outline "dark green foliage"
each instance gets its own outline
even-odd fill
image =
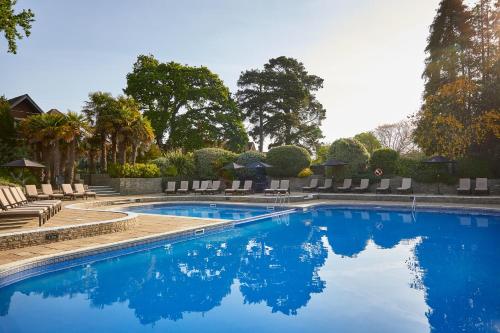
[[[108,173],[110,177],[115,178],[151,178],[160,177],[160,170],[157,165],[153,164],[147,164],[137,163],[133,165],[126,163],[122,165],[120,164],[108,164]]]
[[[268,171],[270,175],[278,177],[296,177],[305,168],[309,167],[311,162],[311,157],[307,150],[301,147],[290,145],[286,145],[273,148],[267,153],[266,162],[272,166]]]
[[[457,161],[456,167],[457,175],[460,179],[465,177],[470,178],[482,177],[491,178],[497,176],[494,171],[500,172],[498,164],[495,171],[495,165],[489,160],[482,159],[476,158],[465,158]]]
[[[225,165],[236,160],[237,155],[233,152],[218,148],[205,148],[198,150],[194,151],[194,160],[195,168],[197,176],[203,179],[213,179],[218,178],[221,174],[221,168]]]
[[[162,176],[167,177],[191,178],[195,171],[194,158],[193,153],[185,153],[185,154],[180,151],[174,151],[166,153],[164,156],[151,161],[151,163],[155,164],[160,168]]]
[[[312,150],[323,136],[320,127],[322,120],[324,120],[326,111],[316,98],[315,94],[323,85],[323,79],[307,72],[303,64],[295,59],[282,56],[277,58],[270,59],[263,70],[254,69],[243,72],[238,81],[239,90],[237,94],[239,105],[252,126],[250,134],[259,144],[259,150],[262,151],[264,139],[270,136],[271,142],[270,147],[295,144]]]
[[[236,160],[236,163],[241,165],[246,166],[252,163],[260,161],[261,162],[265,162],[266,160],[266,154],[261,152],[255,151],[247,151],[241,154],[240,154]],[[256,174],[256,170],[246,169],[239,169],[238,171],[237,169],[237,174],[242,177],[251,177],[255,175]]]
[[[31,28],[31,23],[34,22],[34,14],[31,9],[23,10],[17,14],[13,11],[17,1],[15,0],[2,0],[0,3],[0,30],[4,35],[8,43],[8,52],[15,54],[17,53],[17,45],[16,40],[24,38],[22,34],[18,29],[19,26],[28,38],[29,37]]]
[[[385,175],[392,175],[396,170],[397,166],[397,162],[399,158],[399,153],[392,149],[388,148],[383,148],[374,151],[371,156],[370,161],[370,167],[372,171],[378,168],[382,169]]]
[[[369,158],[369,154],[365,147],[358,141],[354,139],[345,138],[334,141],[330,147],[329,154],[328,158],[332,158],[344,161],[349,164],[345,166],[341,170],[343,176],[351,176],[363,171],[366,169]]]
[[[154,129],[157,144],[168,149],[179,148],[190,151],[210,145],[221,145],[225,144],[232,149],[239,150],[247,143],[247,136],[242,125],[242,116],[228,89],[220,78],[205,67],[194,67],[172,62],[162,63],[150,55],[140,55],[134,65],[132,72],[127,75],[127,87],[125,93],[135,98],[140,104],[145,116],[150,119]]]

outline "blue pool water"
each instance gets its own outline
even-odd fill
[[[131,207],[125,209],[132,212],[152,214],[169,215],[191,217],[204,218],[219,219],[236,220],[248,218],[270,213],[273,212],[262,206],[234,205],[216,204],[189,204],[177,203],[173,204],[170,203],[166,204],[159,204]]]
[[[197,239],[172,244],[29,278],[0,289],[0,332],[277,332],[447,332],[499,332],[500,321],[500,216],[419,212],[414,220],[411,214],[401,211],[323,207],[307,212],[300,212],[239,227]]]

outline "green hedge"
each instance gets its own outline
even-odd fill
[[[374,151],[370,158],[370,167],[372,171],[378,168],[382,169],[385,175],[392,175],[396,172],[397,168],[397,164],[399,157],[399,153],[393,149],[387,148],[381,148],[383,149],[378,149]]]
[[[143,163],[129,164],[127,163],[122,165],[120,164],[108,164],[108,175],[113,178],[151,178],[160,177],[161,174],[158,166],[154,164],[141,164]]]
[[[349,138],[344,138],[334,141],[330,146],[328,158],[334,158],[349,163],[338,171],[339,175],[346,177],[355,175],[361,172],[365,172],[370,155],[364,146],[357,140]]]
[[[188,178],[192,177],[195,171],[194,156],[192,153],[183,153],[180,151],[174,151],[163,154],[165,155],[150,162],[153,163],[159,167],[161,172],[161,175],[165,177],[174,177],[178,176],[184,178]]]
[[[282,177],[295,177],[304,169],[309,167],[311,163],[311,157],[307,150],[301,147],[290,145],[284,145],[286,146],[281,146],[270,149],[267,155],[266,160],[268,164],[273,166],[267,171],[271,176]]]
[[[245,166],[255,162],[265,162],[266,160],[266,154],[258,151],[245,151],[247,152],[242,153],[237,157],[236,162],[238,164]],[[256,174],[256,170],[248,169],[239,169],[237,172],[239,176],[246,177],[251,177],[255,175]]]
[[[221,168],[225,165],[236,160],[237,154],[233,153],[233,152],[218,148],[203,148],[205,149],[196,150],[194,153],[194,162],[196,173],[201,179],[214,179],[219,177],[221,173]]]

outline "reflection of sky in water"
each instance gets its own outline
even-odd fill
[[[320,332],[494,332],[500,316],[499,293],[500,219],[496,217],[444,214],[418,213],[415,222],[410,214],[403,212],[331,209],[319,209],[314,211],[273,218],[266,222],[256,223],[219,234],[44,275],[0,289],[0,332],[192,332],[199,329],[205,332],[307,332],[312,330]]]
[[[265,214],[272,212],[263,207],[229,205],[191,204],[180,204],[170,204],[150,205],[130,207],[126,210],[138,213],[183,216],[205,218],[237,220]]]

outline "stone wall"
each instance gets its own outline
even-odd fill
[[[119,178],[119,186],[118,190],[114,185],[113,187],[123,195],[147,194],[158,193],[162,193],[162,178]]]
[[[82,238],[128,230],[136,224],[136,217],[130,217],[118,221],[102,222],[97,222],[66,227],[45,228],[37,230],[31,230],[24,232],[16,232],[0,235],[0,251],[5,250],[52,243],[72,239]]]

